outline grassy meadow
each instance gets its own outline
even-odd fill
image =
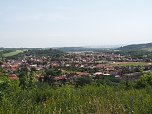
[[[20,53],[21,53],[25,52],[22,50],[17,50],[7,53],[3,54],[4,57],[8,57],[16,55]]]
[[[143,66],[151,64],[152,63],[146,62],[114,62],[116,63],[111,63],[112,66]]]

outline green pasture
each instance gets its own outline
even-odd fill
[[[21,50],[17,50],[15,51],[3,54],[4,57],[8,57],[16,55],[20,53],[23,53],[25,51]]]
[[[150,64],[147,62],[117,62],[115,63],[111,63],[111,65],[116,66],[145,66]]]

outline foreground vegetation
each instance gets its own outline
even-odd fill
[[[24,89],[19,86],[19,81],[11,81],[1,73],[0,86],[0,113],[3,114],[151,114],[152,112],[152,86],[151,88],[152,82],[152,75],[149,73],[142,76],[138,81],[134,82],[129,82],[125,81],[118,84],[114,84],[115,80],[100,79],[93,82],[86,78],[80,78],[76,80],[74,85],[64,85],[61,87],[57,87],[44,82],[43,83],[37,82],[32,83],[31,85]]]

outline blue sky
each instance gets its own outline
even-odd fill
[[[152,42],[152,0],[1,0],[0,3],[0,47],[48,47],[71,46],[96,46],[109,45],[128,44],[141,43]]]

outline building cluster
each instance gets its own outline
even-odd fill
[[[14,59],[6,59],[4,60],[2,65],[1,66],[9,76],[9,78],[13,80],[17,80],[18,79],[17,72],[21,65],[25,63],[29,70],[29,71],[34,70],[35,72],[35,76],[39,81],[43,81],[44,77],[45,74],[43,72],[48,69],[57,69],[61,71],[61,74],[54,76],[54,80],[59,81],[70,81],[76,78],[81,77],[92,77],[109,76],[113,76],[117,78],[122,78],[126,75],[129,76],[138,76],[142,69],[144,71],[152,70],[152,66],[151,62],[147,63],[144,60],[136,58],[132,58],[129,56],[118,55],[111,52],[72,52],[70,53],[66,53],[59,58],[57,59],[53,59],[50,57],[37,57],[30,55],[22,57],[24,58]],[[145,64],[143,65],[123,65],[126,63],[133,63],[131,62],[136,62],[140,63],[145,62]]]

